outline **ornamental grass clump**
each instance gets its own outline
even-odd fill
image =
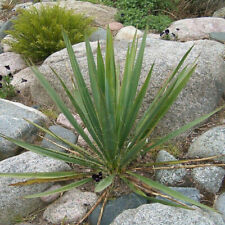
[[[75,44],[84,41],[85,35],[89,36],[94,30],[92,26],[93,20],[88,18],[81,14],[76,14],[71,10],[67,10],[56,5],[52,7],[50,6],[45,6],[41,5],[40,9],[33,7],[28,9],[24,9],[20,10],[17,18],[13,22],[13,26],[12,30],[6,32],[11,35],[13,39],[6,42],[12,47],[12,51],[22,54],[25,58],[29,58],[34,62],[38,62],[43,60],[53,53],[62,49],[66,47],[61,32],[62,28],[66,31],[70,39],[72,44]]]
[[[219,109],[198,119],[163,137],[153,143],[146,140],[151,140],[151,133],[166,113],[188,81],[196,67],[196,63],[189,66],[182,66],[192,48],[188,50],[170,76],[163,84],[156,95],[153,101],[139,120],[137,118],[152,75],[154,65],[152,65],[143,85],[138,89],[147,34],[145,32],[137,54],[138,45],[135,38],[128,48],[125,63],[125,67],[122,78],[119,73],[119,69],[116,65],[115,60],[112,36],[108,30],[105,57],[104,61],[99,42],[98,42],[96,62],[90,44],[86,41],[87,60],[91,91],[87,87],[68,37],[65,32],[62,32],[70,60],[73,73],[74,85],[73,90],[69,90],[64,82],[56,72],[52,69],[64,89],[74,108],[81,118],[91,137],[91,139],[77,122],[57,93],[51,86],[40,71],[34,66],[32,70],[55,103],[88,145],[88,149],[76,145],[56,135],[49,130],[31,122],[36,127],[59,140],[63,141],[70,146],[67,153],[30,144],[1,135],[1,136],[21,147],[36,153],[79,166],[80,171],[90,171],[88,172],[78,172],[74,171],[42,173],[0,173],[0,176],[31,179],[13,185],[27,185],[36,183],[71,180],[71,183],[55,190],[25,196],[25,198],[34,198],[65,191],[89,183],[95,183],[95,192],[101,193],[97,202],[91,209],[77,224],[82,222],[102,200],[104,206],[118,180],[125,183],[132,191],[152,201],[183,208],[192,209],[192,207],[173,199],[174,198],[207,209],[212,209],[181,194],[141,174],[145,171],[154,171],[155,167],[159,168],[181,168],[176,164],[191,162],[190,160],[156,163],[147,163],[137,164],[136,160],[139,155],[144,156],[150,151],[206,119],[219,110]],[[154,195],[163,195],[175,202],[154,199]],[[100,223],[103,210],[101,211],[98,224]]]

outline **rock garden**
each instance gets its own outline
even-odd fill
[[[225,5],[223,1],[205,1],[197,7],[194,1],[137,1],[131,0],[77,1],[73,0],[59,1],[0,1],[0,191],[0,225],[72,225],[76,224],[95,225],[225,225],[225,29]]]

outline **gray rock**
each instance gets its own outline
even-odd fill
[[[13,25],[12,20],[16,19],[16,17],[13,17],[7,21],[3,24],[1,25],[0,32],[0,42],[7,34],[5,32],[6,30],[10,30],[12,26]]]
[[[218,41],[222,43],[225,43],[225,32],[213,32],[209,34],[210,39]]]
[[[181,169],[167,170],[156,170],[155,176],[156,174],[156,180],[163,184],[170,185],[174,185],[185,182],[184,181],[184,177],[186,174],[186,169],[182,168]],[[177,159],[173,156],[167,152],[163,150],[161,150],[158,154],[156,160],[156,162],[173,161],[177,161]]]
[[[97,195],[95,193],[87,192],[82,192],[76,189],[72,189],[66,193],[59,199],[47,207],[45,211],[44,210],[43,218],[49,222],[50,222],[54,224],[60,224],[61,222],[68,223],[72,223],[78,222],[78,220],[82,218],[87,211],[87,207],[90,207],[95,203],[97,199]]]
[[[224,221],[225,223],[225,192],[224,192],[220,195],[219,195],[214,204],[214,207],[223,215]]]
[[[43,206],[43,202],[38,198],[26,199],[22,197],[24,196],[41,192],[50,187],[51,183],[47,183],[31,185],[27,186],[9,186],[10,184],[25,180],[27,179],[23,179],[5,178],[4,177],[0,179],[0,216],[0,225],[12,225],[15,219],[16,218],[26,216],[38,208]],[[40,172],[52,172],[69,170],[70,168],[66,163],[46,157],[41,156],[31,152],[27,152],[4,160],[0,162],[0,173]]]
[[[39,125],[43,125],[47,121],[47,117],[43,114],[35,109],[31,108],[19,103],[8,101],[9,100],[0,99],[0,133],[13,138],[17,139],[21,139],[25,141],[31,142],[35,139],[38,129],[24,120],[23,117]],[[19,147],[12,143],[0,137],[0,160],[14,155],[18,152]]]
[[[195,188],[185,187],[169,187],[173,190],[179,192],[184,195],[193,200],[197,202],[200,202],[201,196],[199,190]],[[173,201],[168,200],[165,198],[158,196],[156,198],[161,200],[165,200],[171,202]],[[183,203],[191,205],[190,204],[190,203],[185,202],[178,199],[175,199],[182,202]]]
[[[191,18],[179,20],[174,22],[170,25],[168,29],[173,33],[177,35],[177,39],[181,41],[189,41],[194,40],[209,39],[209,33],[214,32],[224,32],[225,23],[225,19],[221,18],[211,17],[201,17],[197,18]]]
[[[78,1],[69,0],[65,1],[60,1],[58,6],[74,11],[74,13],[80,13],[85,15],[85,16],[93,18],[95,25],[102,27],[104,27],[110,23],[111,22],[115,21],[114,17],[118,10],[112,7],[106,6],[102,4],[94,4],[90,2],[82,1]],[[53,6],[59,3],[55,2],[51,2],[47,1],[49,2],[44,2],[36,3],[30,7],[33,7],[40,8],[41,5],[47,6],[45,5],[52,6]],[[26,8],[29,9],[29,6],[25,5]]]
[[[215,109],[225,89],[225,62],[223,58],[225,50],[225,45],[212,40],[202,40],[184,43],[147,38],[144,61],[139,85],[143,84],[146,76],[153,62],[155,62],[155,66],[149,87],[140,113],[144,113],[147,107],[153,99],[157,91],[171,70],[175,68],[178,62],[188,49],[195,43],[194,47],[187,59],[185,64],[191,64],[199,56],[198,61],[198,65],[195,72],[186,87],[181,93],[174,104],[168,112],[163,120],[158,125],[154,134],[156,136],[160,136],[178,128],[187,123]],[[51,84],[57,91],[67,105],[72,108],[66,96],[65,92],[49,67],[53,67],[60,76],[66,83],[69,89],[73,89],[68,70],[71,71],[67,53],[64,49],[49,56],[40,67],[40,69]],[[30,95],[35,102],[48,105],[53,104],[39,83],[34,79],[30,89]],[[89,82],[85,47],[85,43],[80,43],[73,46],[75,52],[83,75],[89,86]],[[124,68],[125,59],[127,48],[127,42],[119,41],[114,43],[116,59],[120,64],[121,72]],[[92,41],[91,46],[96,56],[97,43]],[[101,40],[101,47],[104,53],[105,47],[105,42]],[[35,75],[30,74],[31,78]]]
[[[89,38],[90,39],[88,40],[92,42],[102,40],[106,40],[107,35],[107,31],[106,30],[102,28],[98,28]]]
[[[187,156],[191,158],[196,157],[207,157],[219,155],[224,155],[220,157],[215,159],[217,161],[225,162],[225,131],[225,126],[219,126],[210,129],[195,139],[188,150]]]
[[[164,205],[157,203],[153,204],[148,204],[140,206],[136,209],[132,209],[126,210],[117,217],[110,225],[197,225],[223,225],[225,224],[220,214],[214,213],[211,215],[197,208],[196,210],[188,210],[180,208],[172,207]]]
[[[119,214],[125,210],[139,207],[139,206],[147,203],[147,200],[143,197],[137,195],[133,193],[132,193],[128,195],[125,195],[115,200],[109,200],[105,206],[102,218],[101,223],[100,225],[109,225]],[[102,205],[102,204],[98,206],[97,207],[92,213],[89,217],[89,221],[90,225],[96,225],[98,220],[98,218]]]
[[[47,148],[63,152],[66,152],[65,148],[67,148],[71,149],[71,147],[63,142],[58,140],[50,135],[49,134],[45,134],[44,138],[47,138],[42,140],[41,146]],[[58,136],[59,136],[64,139],[65,139],[70,142],[74,144],[77,142],[77,138],[78,138],[72,131],[65,128],[61,126],[57,125],[52,125],[54,126],[50,126],[49,129],[51,131]],[[62,147],[58,146],[51,142],[50,141],[56,142],[55,143],[64,147],[64,148],[60,148]],[[49,141],[47,140],[51,140]]]
[[[0,55],[0,74],[3,75],[8,75],[10,71],[13,74],[20,71],[21,70],[27,67],[26,63],[25,62],[21,56],[22,55],[17,54],[13,52],[5,52]],[[5,67],[8,66],[11,68],[9,70]],[[21,80],[20,81],[21,83]]]
[[[202,188],[211,193],[216,194],[219,190],[222,184],[225,173],[225,170],[222,168],[214,166],[211,167],[199,168],[192,169],[192,176],[195,182],[201,186],[201,188]]]
[[[222,8],[214,12],[213,17],[218,17],[225,18],[225,7]]]

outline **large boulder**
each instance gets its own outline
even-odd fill
[[[126,210],[118,216],[116,218],[110,225],[154,225],[158,224],[165,225],[197,225],[195,224],[202,225],[223,225],[225,224],[223,220],[221,215],[217,213],[208,213],[199,209],[194,210],[190,210],[179,208],[164,205],[157,203],[152,204],[146,204],[141,206],[136,209],[132,209]]]
[[[16,10],[19,8],[24,8],[28,9],[33,6],[37,8],[38,8],[42,5],[46,5],[53,6],[57,4],[61,7],[65,7],[66,9],[73,10],[75,14],[76,13],[80,13],[85,15],[85,16],[93,18],[97,26],[105,26],[109,24],[111,22],[115,21],[114,17],[117,11],[116,9],[111,7],[100,4],[94,4],[89,2],[69,0],[67,1],[60,1],[59,3],[55,2],[45,2],[37,3],[32,5],[25,3],[27,4],[22,4],[18,5],[13,9]]]
[[[0,133],[15,139],[21,139],[25,141],[32,142],[35,138],[39,129],[25,121],[24,118],[29,120],[39,125],[44,125],[45,122],[47,122],[47,117],[39,111],[19,103],[8,101],[9,100],[0,99]],[[19,148],[18,146],[10,142],[5,139],[0,137],[0,160],[12,156],[16,154]]]
[[[224,32],[225,26],[225,19],[221,18],[213,17],[202,17],[198,18],[192,18],[179,20],[172,23],[169,27],[169,31],[174,33],[177,35],[177,39],[181,41],[199,40],[202,39],[209,39],[209,33],[214,32]]]
[[[184,43],[148,38],[146,44],[145,54],[141,76],[139,85],[142,85],[152,63],[155,62],[152,78],[141,110],[141,114],[152,101],[159,88],[171,72],[177,65],[179,61],[189,48],[194,45],[194,47],[186,60],[185,64],[192,64],[198,57],[198,65],[185,89],[181,93],[178,98],[165,117],[160,123],[156,131],[156,135],[164,134],[176,129],[189,122],[215,109],[225,89],[225,63],[223,58],[225,50],[224,44],[209,40],[192,41]],[[53,67],[63,80],[64,79],[69,89],[72,89],[71,77],[70,76],[71,70],[66,48],[49,56],[40,67],[40,71],[44,73],[46,78],[57,91],[67,105],[70,106],[69,101],[64,90],[52,72],[49,66]],[[32,82],[30,90],[32,99],[40,104],[51,105],[52,102],[38,82]],[[85,43],[80,43],[73,46],[74,51],[77,57],[80,68],[88,84],[88,73],[86,56]],[[125,59],[127,48],[127,42],[119,41],[114,43],[116,59],[120,64],[122,71],[124,68]],[[96,55],[97,42],[90,43],[94,53]],[[101,49],[105,52],[105,42],[101,40]],[[35,80],[34,76],[31,72],[30,77]],[[20,74],[24,73],[21,70]]]
[[[135,209],[130,209],[126,210],[118,216],[116,218],[110,225],[150,225],[163,224],[170,225],[168,224],[179,225],[196,225],[194,224],[203,225],[223,225],[225,224],[220,214],[216,213],[208,213],[203,211],[199,209],[194,210],[190,210],[179,208],[164,205],[157,203],[153,204],[149,204],[143,205]]]
[[[15,183],[20,181],[24,181],[24,179],[5,178],[1,178],[0,181],[0,225],[11,225],[15,223],[15,218],[20,218],[26,216],[38,208],[43,206],[43,203],[40,198],[25,199],[24,196],[41,192],[50,187],[51,183],[45,183],[26,186],[9,186],[10,184]],[[10,173],[33,172],[50,172],[65,171],[71,168],[65,163],[61,161],[38,155],[36,153],[28,152],[24,153],[4,160],[0,162],[0,173]]]

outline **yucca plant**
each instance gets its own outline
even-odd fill
[[[157,192],[181,200],[206,209],[212,209],[200,203],[194,201],[149,178],[145,177],[138,172],[146,169],[153,170],[155,166],[170,164],[174,165],[182,162],[165,162],[160,164],[148,163],[140,165],[135,164],[136,159],[139,155],[143,156],[157,146],[164,143],[209,117],[219,109],[196,120],[171,133],[154,143],[147,141],[157,124],[164,116],[178,95],[185,86],[194,71],[196,67],[196,63],[190,66],[182,66],[192,48],[189,49],[170,76],[164,83],[142,117],[138,121],[137,119],[144,97],[148,88],[154,65],[152,65],[143,85],[139,90],[138,85],[141,71],[146,39],[146,32],[144,35],[137,55],[138,44],[135,37],[132,43],[128,48],[123,76],[121,80],[119,73],[119,69],[116,65],[115,60],[112,36],[108,30],[105,58],[105,63],[98,43],[97,50],[97,62],[95,62],[90,43],[86,41],[87,62],[91,87],[91,93],[88,89],[80,70],[78,63],[67,35],[63,31],[63,35],[72,67],[74,79],[74,90],[70,91],[57,73],[52,69],[58,78],[73,106],[87,128],[93,140],[91,140],[74,118],[71,113],[45,78],[45,76],[35,67],[31,68],[41,83],[58,107],[86,142],[88,145],[88,150],[77,145],[70,143],[66,140],[56,135],[49,130],[40,126],[33,124],[41,130],[64,142],[74,150],[64,153],[30,144],[1,135],[1,136],[23,148],[42,155],[47,156],[70,163],[76,164],[84,168],[89,168],[91,172],[87,172],[79,173],[74,171],[66,172],[36,173],[8,173],[6,174],[0,173],[0,176],[20,178],[32,178],[24,182],[17,183],[16,185],[26,185],[43,182],[73,180],[77,180],[56,190],[25,196],[27,198],[39,197],[59,192],[63,192],[90,182],[96,182],[95,192],[102,192],[99,199],[90,211],[80,222],[82,222],[98,204],[102,201],[104,206],[117,180],[120,180],[129,186],[132,191],[153,201],[175,206],[187,208],[191,207],[178,202],[171,203],[153,198],[152,195]],[[99,219],[100,220],[103,211],[102,209]]]

